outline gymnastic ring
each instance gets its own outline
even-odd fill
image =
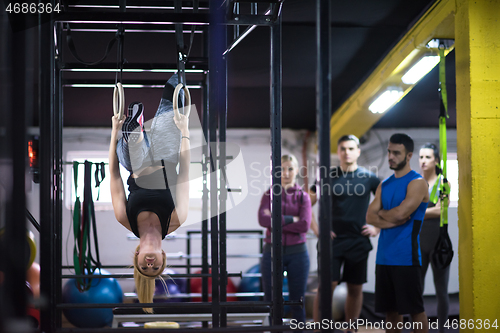
[[[184,115],[189,118],[191,110],[191,97],[189,91],[189,89],[184,84],[180,83],[176,86],[176,87],[174,91],[173,98],[173,107],[176,118],[179,119],[179,115],[180,115],[178,108],[178,97],[181,87],[184,91],[186,100],[185,106],[186,104]]]
[[[118,82],[115,86],[113,94],[113,111],[115,116],[119,115],[118,116],[118,120],[122,119],[124,112],[125,105],[124,96],[124,91],[122,83]]]

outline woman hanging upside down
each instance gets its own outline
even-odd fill
[[[187,219],[189,203],[189,179],[190,149],[188,123],[189,114],[183,115],[173,108],[173,93],[179,78],[175,74],[166,83],[161,101],[149,130],[145,130],[143,122],[143,105],[139,102],[130,103],[128,116],[118,120],[118,115],[112,116],[112,129],[109,153],[110,184],[113,207],[116,219],[126,228],[134,233],[141,241],[136,249],[133,262],[135,282],[138,298],[141,303],[152,303],[155,286],[155,279],[164,271],[166,264],[166,256],[161,247],[161,241],[168,234],[180,227]],[[118,163],[123,165],[130,173],[127,183],[130,193],[127,201]],[[118,138],[119,129],[122,129],[122,136]],[[179,163],[179,173],[175,170]],[[143,309],[151,313],[153,309]]]

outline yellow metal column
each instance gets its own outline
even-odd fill
[[[456,0],[455,34],[457,102],[457,139],[459,166],[459,206],[458,210],[459,236],[459,247],[460,317],[467,320],[467,324],[460,327],[462,332],[488,332],[496,328],[487,329],[484,325],[487,319],[491,324],[496,320],[500,330],[500,0]]]

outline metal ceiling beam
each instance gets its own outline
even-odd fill
[[[360,86],[333,114],[330,121],[330,135],[332,151],[336,151],[338,138],[345,134],[353,134],[360,137],[368,131],[384,114],[374,114],[369,111],[368,107],[383,89],[393,84],[401,84],[400,79],[410,64],[430,50],[426,46],[429,41],[436,38],[454,39],[454,26],[455,0],[438,0],[414,25],[388,54],[371,74]],[[405,95],[413,88],[409,86],[405,88]]]
[[[115,88],[114,80],[94,79],[84,80],[86,79],[65,79],[62,86],[66,88]],[[124,88],[134,89],[153,88],[163,89],[165,85],[165,80],[143,80],[124,80],[123,83]],[[187,81],[188,88],[193,89],[202,89],[202,82],[198,81]]]
[[[162,33],[175,34],[175,29],[171,26],[167,25],[149,24],[142,24],[139,26],[136,24],[131,25],[129,24],[123,24],[123,29],[124,27],[126,33]],[[114,25],[106,24],[95,23],[89,24],[85,24],[71,23],[71,32],[81,32],[116,33],[117,29]],[[191,32],[190,26],[186,26],[182,32],[186,34],[190,34]],[[194,30],[194,34],[200,34],[204,33],[200,30]],[[64,25],[62,31],[67,31],[67,27]]]
[[[73,1],[69,0],[71,1],[66,1],[66,5],[70,8],[116,8],[120,8],[116,0],[83,0]],[[126,8],[129,9],[142,8],[161,9],[174,10],[174,1],[135,0],[128,0]],[[193,10],[193,1],[183,1],[183,10]],[[200,1],[199,8],[201,9],[208,10],[209,2],[207,1]]]
[[[168,63],[125,63],[123,67],[125,72],[177,72],[177,65],[174,63],[166,64]],[[113,72],[118,71],[116,63],[103,63],[92,66],[90,66],[78,63],[66,63],[61,65],[61,71],[88,72],[107,72],[105,71]],[[186,73],[193,72],[208,71],[208,64],[206,58],[198,57],[190,57],[190,61],[187,61],[186,66]]]
[[[55,21],[67,23],[104,24],[123,24],[132,26],[145,27],[168,25],[179,23],[194,25],[208,25],[210,14],[206,13],[173,13],[150,12],[146,13],[128,12],[65,12],[56,17]],[[246,25],[269,26],[273,25],[273,18],[269,15],[262,15],[240,14],[225,23],[229,25]]]
[[[160,25],[180,23],[195,25],[208,25],[210,15],[207,13],[177,13],[169,12],[165,13],[159,12],[149,12],[147,13],[135,12],[66,12],[56,17],[56,21],[68,23],[96,23],[119,24],[129,24],[134,25],[151,24]]]

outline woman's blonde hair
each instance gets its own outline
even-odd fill
[[[281,160],[282,164],[284,162],[290,161],[293,164],[294,168],[298,170],[299,166],[297,158],[292,154],[284,154],[286,155],[282,155]]]
[[[133,263],[134,269],[134,277],[136,290],[138,298],[140,303],[153,303],[153,298],[155,290],[155,279],[158,278],[161,280],[164,285],[166,285],[165,281],[161,275],[165,269],[166,265],[166,255],[162,250],[163,261],[162,265],[158,271],[157,275],[147,275],[141,272],[138,267],[138,259],[137,259],[140,246],[137,246],[135,251]],[[153,313],[153,308],[143,308],[143,311],[149,313]]]

